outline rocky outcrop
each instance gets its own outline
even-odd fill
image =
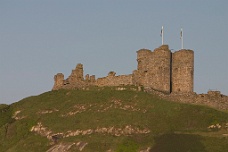
[[[64,134],[64,138],[72,136],[87,135],[94,134],[94,133],[110,135],[115,136],[127,136],[135,134],[146,134],[150,133],[150,130],[146,128],[144,129],[140,129],[136,127],[130,126],[132,125],[128,125],[122,128],[118,128],[113,126],[109,127],[103,127],[101,128],[99,127],[95,129],[79,130],[81,129],[73,131],[68,131]]]
[[[69,151],[72,147],[76,147],[76,149],[79,149],[77,150],[82,151],[88,143],[86,142],[78,141],[80,142],[74,143],[61,143],[53,146],[45,152],[64,152]]]
[[[39,135],[47,137],[47,139],[54,141],[56,140],[56,137],[60,138],[64,138],[77,136],[82,135],[82,136],[94,134],[102,134],[116,136],[127,136],[137,134],[146,134],[150,133],[150,130],[147,128],[141,129],[137,127],[131,125],[127,125],[121,128],[113,126],[107,127],[98,127],[95,129],[85,129],[71,130],[65,132],[53,133],[48,127],[44,127],[40,121],[37,125],[32,127],[30,131],[39,134]]]
[[[61,143],[56,145],[55,145],[46,151],[47,152],[63,152],[67,151],[74,145],[76,144],[74,143]]]

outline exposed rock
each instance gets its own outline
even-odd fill
[[[40,135],[42,136],[46,136],[48,139],[52,139],[52,134],[51,136],[52,131],[48,129],[48,128],[43,126],[41,122],[37,122],[39,123],[37,125],[32,127],[30,130],[31,132],[35,132]]]
[[[76,144],[74,143],[61,143],[57,145],[55,145],[46,151],[47,152],[65,152],[69,150],[70,150],[70,148],[74,145]]]
[[[39,111],[38,114],[47,114],[59,111],[58,109],[54,109],[52,110],[51,109],[47,110]]]
[[[12,117],[13,118],[16,120],[20,120],[26,118],[26,116],[18,116],[19,113],[21,113],[21,110],[17,110],[19,111],[16,111]]]
[[[150,152],[151,148],[152,147],[148,147],[148,148],[144,150],[140,150],[139,152]]]
[[[150,130],[146,128],[142,129],[128,125],[122,128],[117,128],[113,126],[109,127],[98,127],[95,129],[91,129],[81,130],[79,129],[74,131],[70,130],[65,133],[54,133],[49,129],[41,124],[41,122],[40,121],[37,125],[32,127],[30,131],[32,132],[36,132],[38,134],[42,136],[46,136],[49,140],[51,140],[55,142],[60,138],[67,138],[67,137],[83,135],[83,136],[92,134],[94,133],[111,135],[118,136],[126,136],[136,134],[146,134],[150,133]]]
[[[95,102],[95,104],[76,104],[70,111],[65,114],[60,115],[63,117],[64,117],[76,115],[76,114],[85,112],[92,111],[95,109],[97,109],[96,112],[104,112],[108,110],[113,108],[114,109],[119,109],[129,111],[135,111],[145,113],[147,112],[147,109],[140,109],[137,105],[137,103],[127,104],[123,104],[121,100],[116,99],[112,99],[111,101],[98,106]]]
[[[80,143],[79,141],[76,145],[80,151],[82,151],[88,143],[80,141]]]

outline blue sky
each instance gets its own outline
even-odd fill
[[[53,77],[56,73],[62,72],[67,78],[78,62],[84,64],[84,74],[94,74],[98,77],[106,76],[109,71],[114,71],[118,74],[129,74],[137,68],[136,55],[136,51],[142,48],[147,48],[152,50],[161,45],[161,40],[160,33],[162,24],[164,27],[164,43],[169,45],[170,49],[177,50],[181,49],[180,32],[182,26],[184,30],[184,48],[194,50],[195,54],[195,66],[194,91],[198,93],[205,93],[210,89],[219,90],[224,94],[228,95],[228,50],[226,46],[228,42],[228,0],[191,0],[187,1],[181,0],[19,0],[0,0],[0,103],[10,104],[26,97],[39,94],[51,90],[54,82]]]

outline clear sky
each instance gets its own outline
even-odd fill
[[[194,50],[195,54],[195,66],[194,91],[198,93],[205,93],[210,89],[219,90],[224,94],[228,95],[228,46],[228,1],[226,0],[116,0],[0,0],[0,103],[10,104],[26,97],[43,93],[51,90],[54,82],[53,78],[56,73],[62,72],[67,78],[78,62],[84,64],[84,74],[94,74],[98,77],[102,77],[107,75],[109,71],[114,71],[118,74],[129,74],[137,68],[136,55],[136,51],[142,48],[153,49],[161,45],[161,40],[160,33],[162,24],[164,27],[164,43],[169,45],[170,49],[177,50],[181,49],[180,32],[182,26],[184,30],[184,48]]]

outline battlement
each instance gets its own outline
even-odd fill
[[[96,79],[95,75],[89,76],[88,74],[84,77],[82,64],[77,64],[76,68],[72,70],[71,75],[64,81],[64,75],[59,73],[54,77],[55,82],[53,90],[64,89],[82,88],[88,86],[118,86],[129,85],[142,86],[153,89],[159,91],[168,93],[175,92],[193,92],[193,86],[194,56],[194,52],[191,50],[180,50],[173,53],[169,50],[169,45],[162,45],[152,51],[148,49],[141,49],[137,51],[137,60],[138,64],[137,69],[132,72],[132,74],[124,75],[118,75],[117,77],[114,71],[109,72],[106,77]]]

